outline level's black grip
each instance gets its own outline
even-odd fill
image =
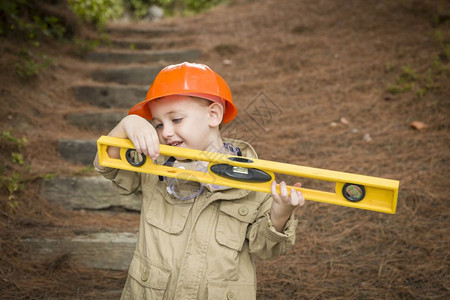
[[[240,181],[251,182],[266,182],[272,180],[271,175],[261,170],[253,168],[248,168],[238,167],[226,164],[217,164],[211,166],[210,170],[214,173],[220,176],[231,179]]]
[[[228,157],[229,160],[237,162],[248,163],[252,163],[254,162],[250,159],[242,157]]]

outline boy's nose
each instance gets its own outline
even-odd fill
[[[173,136],[174,132],[173,134],[173,127],[169,125],[165,126],[163,128],[162,137],[166,139],[172,136]]]

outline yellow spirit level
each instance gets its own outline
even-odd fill
[[[399,181],[348,173],[308,167],[257,159],[229,155],[164,145],[160,145],[160,154],[166,156],[180,157],[192,160],[209,162],[207,172],[196,171],[161,165],[154,163],[143,155],[139,154],[130,140],[106,136],[102,136],[97,140],[99,162],[101,166],[109,167],[182,179],[261,192],[271,193],[271,182],[275,179],[275,173],[326,181],[335,182],[335,193],[311,189],[288,186],[288,192],[292,188],[301,191],[306,200],[314,201],[387,213],[394,214],[397,204]],[[120,159],[111,158],[106,151],[109,146],[120,147]]]

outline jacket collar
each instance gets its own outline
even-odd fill
[[[208,184],[206,184],[204,193],[207,198],[212,198],[209,200],[213,201],[217,199],[226,200],[230,200],[239,199],[244,197],[248,195],[251,191],[247,190],[243,190],[230,187],[223,186],[219,188],[216,188]],[[246,142],[234,139],[227,138],[223,138],[224,143],[230,143],[234,146],[239,148],[243,156],[245,157],[257,159],[257,153],[251,145]],[[165,156],[159,156],[156,161],[157,164],[164,164],[169,158]]]

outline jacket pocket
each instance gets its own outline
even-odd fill
[[[257,215],[257,206],[251,201],[222,201],[221,203],[216,232],[216,239],[219,244],[226,246],[237,251],[241,250],[245,240],[247,228],[249,223],[253,223]]]
[[[163,299],[165,291],[166,291],[170,275],[170,270],[167,268],[153,264],[147,259],[140,257],[136,252],[129,267],[128,275],[129,274],[123,294],[121,299]]]
[[[159,185],[157,185],[151,199],[148,204],[145,217],[147,222],[155,227],[162,230],[167,233],[172,234],[179,234],[184,228],[189,214],[193,204],[193,201],[184,201],[173,199],[168,199],[170,198],[165,190]]]
[[[253,283],[240,282],[220,281],[212,281],[207,283],[208,291],[208,300],[228,299],[229,300],[249,300],[256,299],[256,289]]]

